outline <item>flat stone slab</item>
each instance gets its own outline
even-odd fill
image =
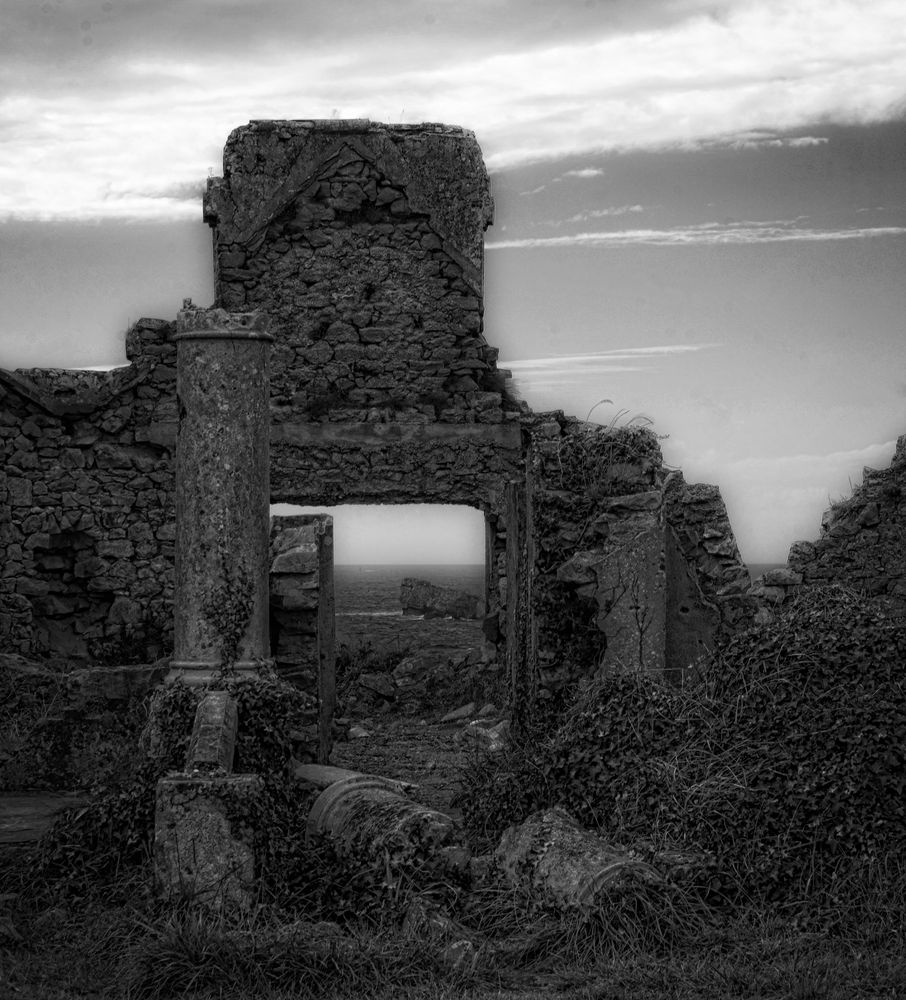
[[[0,844],[17,844],[37,841],[52,824],[58,814],[67,809],[88,805],[89,800],[87,796],[76,793],[50,792],[37,791],[0,794]]]

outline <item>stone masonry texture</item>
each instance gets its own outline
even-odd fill
[[[685,482],[681,474],[664,468],[656,435],[640,427],[601,428],[558,412],[535,413],[517,399],[485,336],[483,314],[483,234],[494,216],[487,175],[473,133],[446,125],[399,126],[357,121],[258,121],[234,130],[226,143],[222,177],[210,179],[202,212],[213,233],[217,308],[267,313],[275,339],[270,358],[270,498],[272,503],[458,503],[481,509],[486,519],[486,634],[503,665],[508,643],[518,655],[521,685],[544,698],[566,693],[583,673],[613,662],[674,677],[711,646],[721,631],[747,625],[771,597],[803,582],[841,579],[902,596],[906,582],[903,555],[903,438],[890,470],[870,474],[851,502],[838,505],[818,542],[795,545],[783,583],[751,589],[718,488]],[[106,373],[44,370],[0,372],[0,644],[12,653],[52,651],[89,661],[105,643],[137,635],[152,658],[171,638],[175,522],[173,474],[178,410],[173,323],[143,318],[125,336],[129,366]]]
[[[230,313],[220,309],[203,310],[186,303],[177,320],[177,392],[179,414],[176,457],[176,546],[174,620],[174,658],[170,673],[189,683],[202,684],[224,666],[253,675],[268,654],[269,431],[268,358],[272,337],[267,331],[267,317],[259,312]]]

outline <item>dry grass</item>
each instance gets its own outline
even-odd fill
[[[791,909],[763,904],[732,913],[705,909],[694,896],[638,886],[601,904],[592,914],[548,912],[527,894],[492,880],[464,898],[453,914],[475,943],[474,961],[456,970],[445,957],[441,941],[403,932],[399,914],[368,922],[352,919],[340,925],[291,915],[268,903],[232,921],[187,904],[167,909],[152,899],[146,867],[124,872],[117,885],[73,903],[51,885],[35,885],[25,852],[0,854],[5,919],[0,915],[0,995],[4,998],[161,1000],[183,997],[283,1000],[315,997],[342,1000],[449,998],[476,1000],[506,995],[516,1000],[537,996],[635,1000],[666,997],[689,1000],[718,997],[805,1000],[895,1000],[906,995],[906,865],[900,857],[862,864],[840,872],[833,890],[812,897],[811,922]]]

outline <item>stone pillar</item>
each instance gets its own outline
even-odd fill
[[[268,616],[269,526],[269,397],[268,356],[273,336],[267,332],[268,318],[261,312],[231,313],[219,308],[199,309],[186,300],[177,322],[177,369],[176,530],[174,608],[174,654],[167,680],[179,678],[191,685],[202,685],[222,672],[254,677],[269,658]]]

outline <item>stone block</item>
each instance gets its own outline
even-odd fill
[[[100,556],[110,557],[118,559],[131,557],[134,551],[132,543],[126,539],[103,539],[98,541],[96,548],[97,554]]]
[[[271,573],[292,574],[301,576],[308,575],[313,578],[308,582],[308,586],[317,586],[316,574],[318,567],[316,545],[312,544],[291,549],[281,553],[275,557],[271,566]],[[300,585],[305,585],[304,581],[300,581]]]
[[[603,564],[603,557],[600,551],[581,551],[575,553],[557,568],[556,575],[557,581],[575,586],[595,583],[597,577],[597,571]]]
[[[200,701],[197,708],[186,761],[186,772],[202,771],[207,772],[221,771],[227,773],[232,771],[238,725],[238,715],[235,700],[225,691],[212,691],[205,694]]]
[[[271,603],[274,607],[286,610],[300,610],[318,608],[318,589],[300,588],[292,575],[273,575],[270,580],[270,597]]]
[[[782,587],[797,586],[803,583],[803,575],[786,567],[781,567],[769,570],[762,575],[761,582],[764,587]]]
[[[141,621],[142,615],[142,608],[138,603],[126,597],[121,596],[114,599],[107,616],[107,622],[111,625],[134,625]]]
[[[253,834],[250,821],[256,812],[256,801],[264,790],[261,778],[255,775],[233,775],[215,778],[174,774],[161,779],[157,785],[154,843],[154,864],[155,882],[159,893],[169,899],[191,899],[216,911],[248,909],[255,900]]]
[[[396,687],[392,679],[387,673],[363,673],[359,676],[358,681],[359,686],[380,696],[389,699],[395,698],[396,694]]]
[[[657,510],[661,505],[663,498],[661,491],[647,491],[647,492],[631,494],[603,499],[601,507],[611,514],[630,512],[649,511]]]
[[[786,598],[786,587],[781,587],[757,585],[753,585],[748,592],[749,595],[763,601],[773,604],[782,604]]]

